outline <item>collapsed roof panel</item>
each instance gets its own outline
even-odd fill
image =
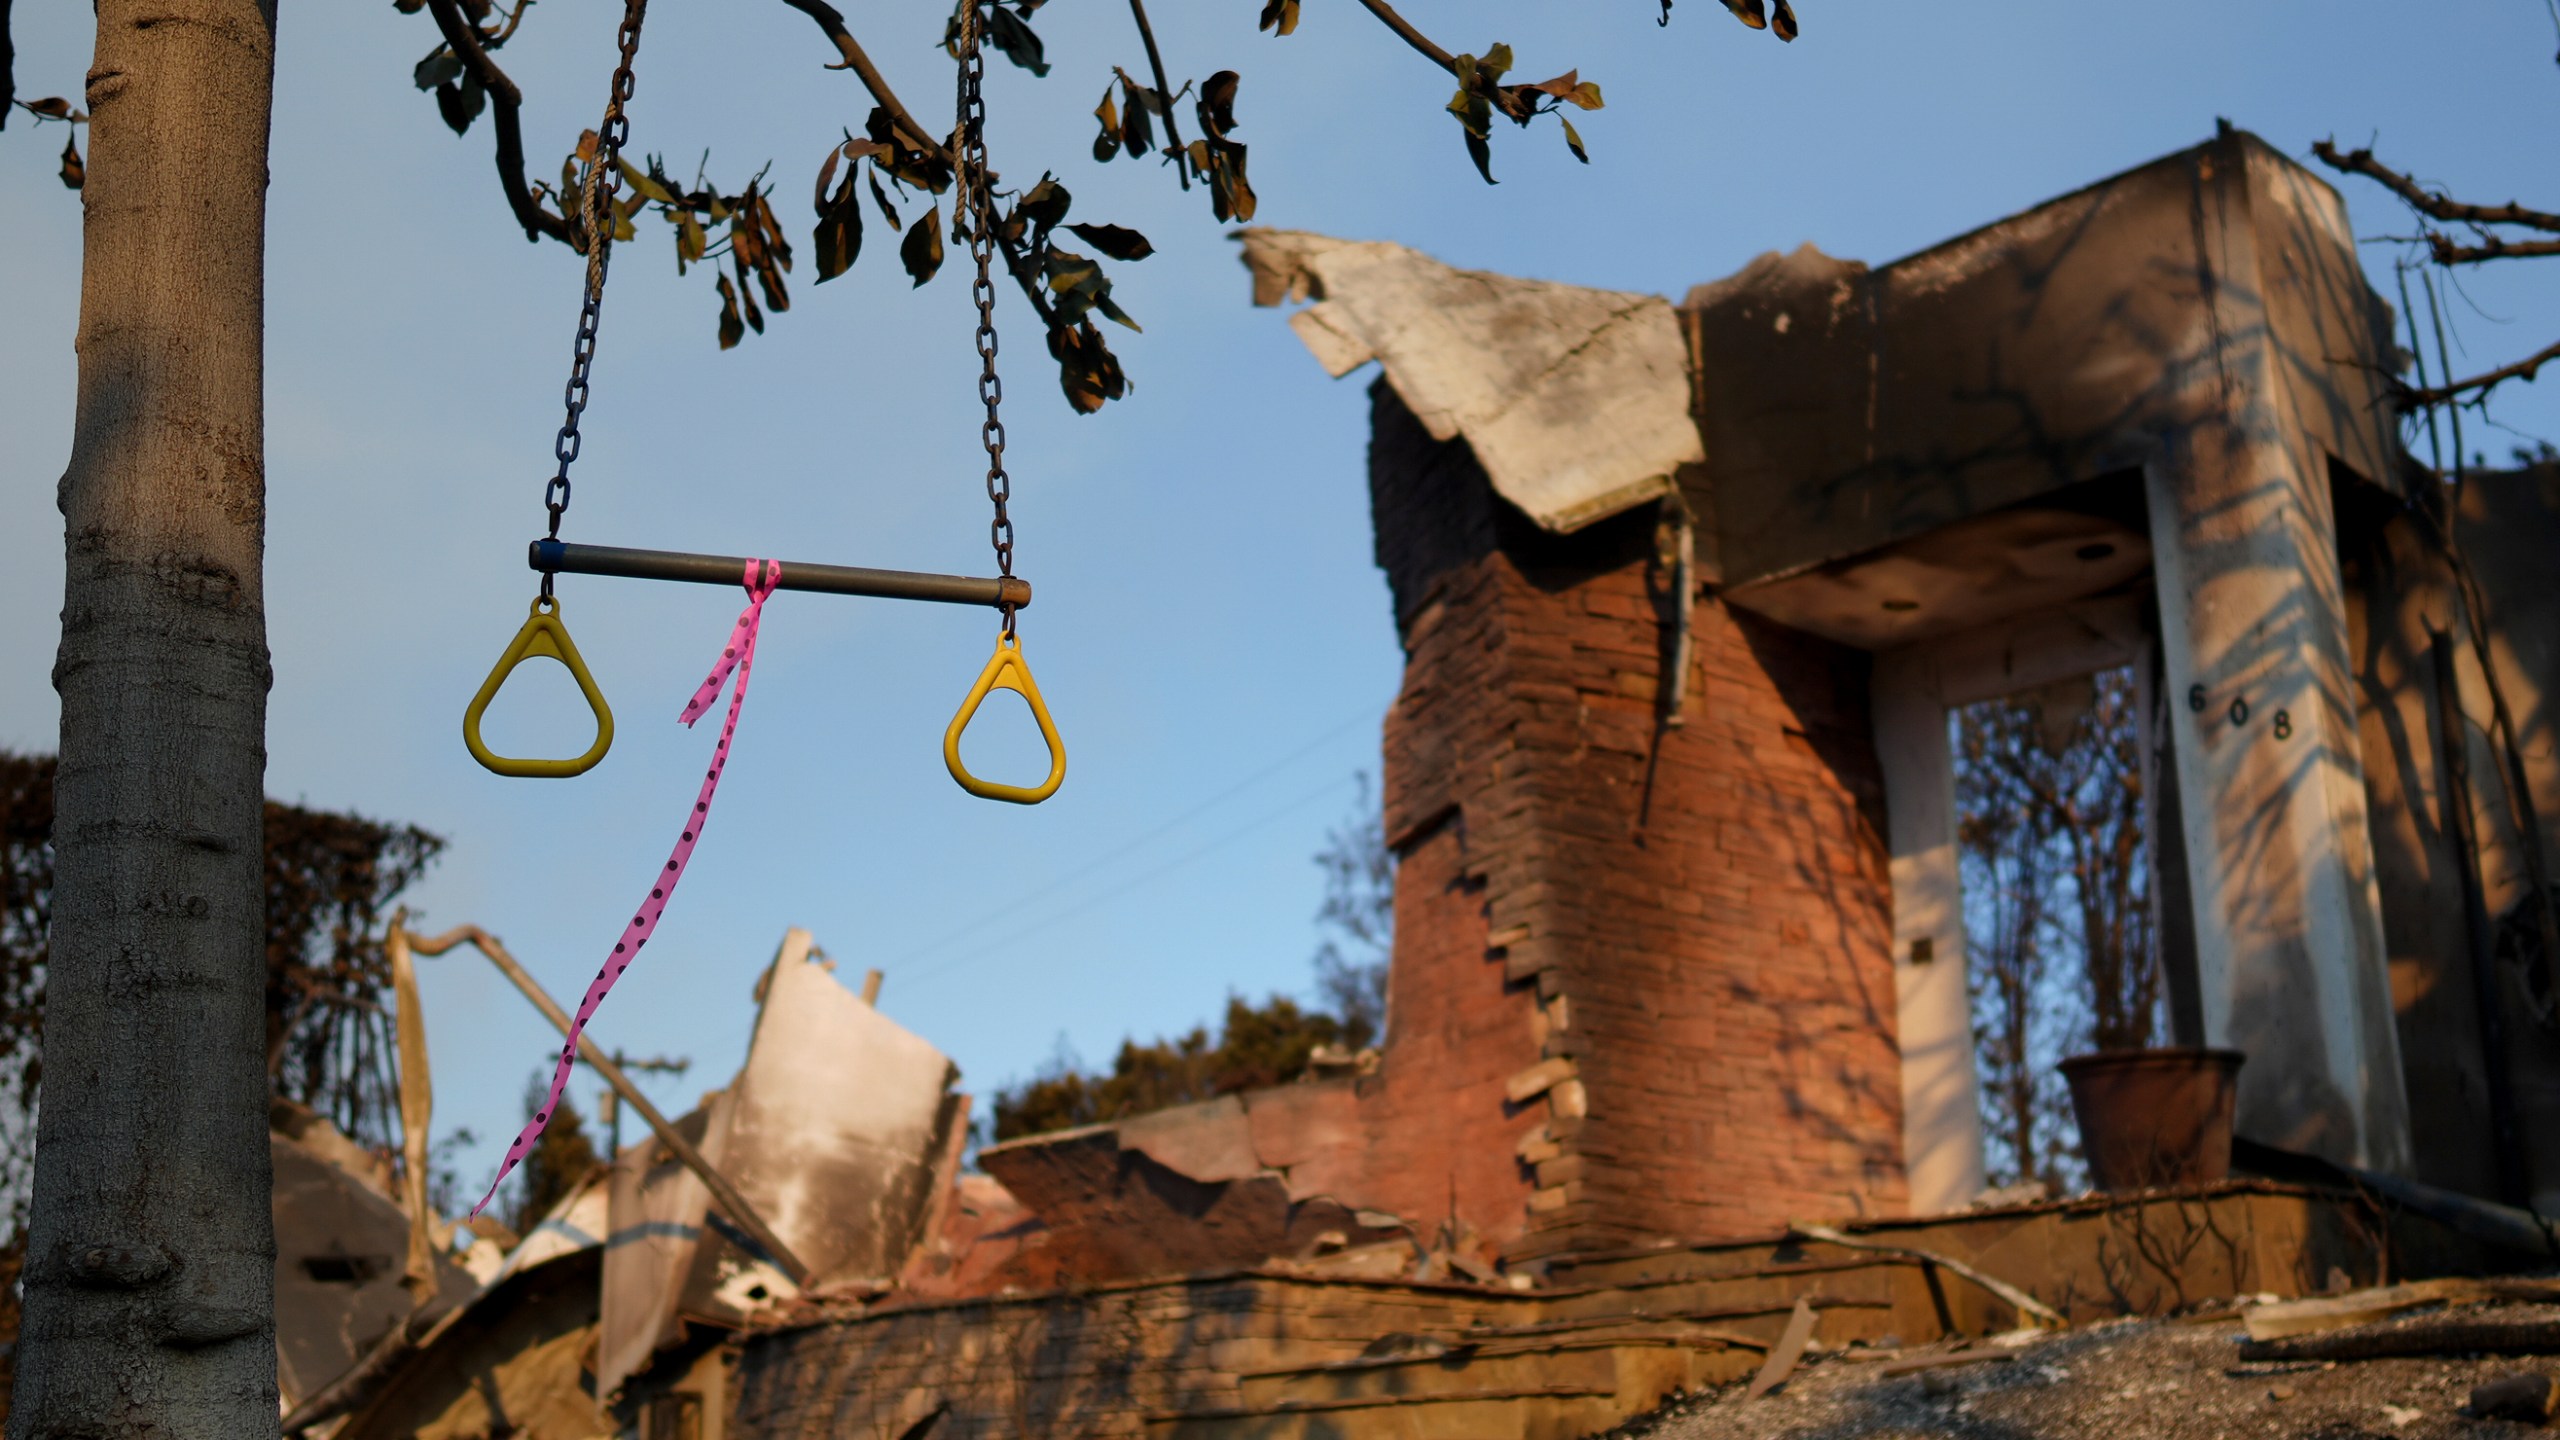
[[[793,929],[774,962],[747,1060],[733,1087],[722,1143],[722,1168],[810,1268],[814,1284],[893,1276],[916,1240],[934,1191],[936,1164],[956,1115],[956,1068],[943,1053],[851,992],[821,963],[812,963],[809,932]]]
[[[1400,245],[1336,240],[1302,231],[1248,230],[1243,238],[1258,305],[1312,298],[1319,303],[1292,316],[1293,327],[1330,374],[1341,376],[1373,359],[1381,363],[1387,381],[1437,440],[1465,436],[1499,493],[1546,529],[1566,533],[1671,491],[1678,470],[1705,457],[1690,417],[1686,355],[1676,316],[1663,298],[1458,270]]]
[[[1285,1175],[1255,1162],[1244,1105],[1233,1096],[1122,1121],[1029,1137],[981,1151],[980,1162],[1017,1201],[1038,1215],[1047,1234],[991,1280],[1045,1286],[1244,1267],[1343,1247],[1402,1240],[1407,1228],[1393,1216],[1368,1216],[1330,1196],[1293,1197]]]
[[[609,1185],[605,1176],[598,1173],[583,1180],[528,1232],[519,1244],[505,1256],[487,1283],[493,1284],[520,1271],[580,1249],[602,1245],[609,1226]]]
[[[611,1395],[625,1378],[644,1369],[675,1323],[675,1309],[702,1237],[710,1193],[700,1179],[652,1137],[626,1149],[614,1162],[610,1184],[609,1223],[602,1274],[599,1352],[596,1368],[598,1394]],[[674,1127],[716,1167],[723,1159],[714,1130],[728,1094],[710,1096],[704,1107],[675,1120]]]
[[[809,1269],[813,1289],[888,1285],[918,1245],[958,1158],[954,1139],[967,1103],[949,1090],[959,1073],[947,1057],[838,983],[805,930],[793,928],[759,986],[760,1012],[746,1062],[732,1083],[676,1125]],[[707,1186],[652,1139],[627,1150],[614,1164],[597,1386],[609,1396],[693,1322],[729,1326],[793,1293],[789,1278],[712,1208]]]
[[[402,1284],[409,1226],[406,1214],[371,1183],[283,1134],[270,1134],[276,1243],[275,1284],[279,1391],[288,1410],[347,1371],[370,1347],[411,1314],[413,1300]],[[440,1253],[437,1266],[440,1304],[458,1304],[475,1289],[471,1277]],[[370,1160],[331,1128],[324,1133],[338,1147]]]

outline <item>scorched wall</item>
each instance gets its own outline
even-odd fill
[[[1516,1167],[1526,1215],[1484,1228],[1522,1256],[1664,1236],[1697,1237],[1768,1231],[1799,1215],[1896,1214],[1904,1202],[1882,781],[1870,743],[1865,654],[1698,599],[1691,681],[1679,724],[1662,724],[1656,698],[1673,633],[1651,506],[1564,537],[1544,533],[1495,495],[1462,440],[1434,442],[1386,385],[1373,389],[1372,487],[1379,561],[1388,574],[1408,667],[1385,733],[1386,834],[1401,857],[1388,1041],[1369,1128],[1377,1164],[1442,1154],[1482,1176],[1488,1158]],[[1486,1104],[1487,1074],[1509,1077]]]

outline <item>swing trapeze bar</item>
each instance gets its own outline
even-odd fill
[[[1032,601],[1030,583],[1015,577],[987,578],[785,562],[779,589],[1022,609]],[[542,573],[570,573],[735,586],[747,562],[744,558],[572,543],[546,539],[530,542],[528,567]]]

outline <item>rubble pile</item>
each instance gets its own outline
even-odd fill
[[[1739,1383],[1693,1392],[1608,1433],[1615,1440],[2125,1440],[2302,1440],[2496,1440],[2546,1422],[2558,1360],[2464,1349],[2486,1325],[2511,1330],[2510,1343],[2547,1356],[2560,1351],[2560,1306],[2490,1301],[2425,1311],[2320,1337],[2348,1350],[2382,1335],[2400,1336],[2403,1353],[2364,1359],[2249,1359],[2248,1329],[2227,1305],[2184,1318],[2114,1322],[2020,1340],[1912,1349],[1858,1346],[1816,1353],[1780,1390],[1752,1400]],[[2473,1333],[2447,1335],[2449,1324]]]

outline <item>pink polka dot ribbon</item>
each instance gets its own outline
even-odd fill
[[[575,1064],[579,1038],[605,998],[652,933],[695,850],[726,763],[749,684],[762,607],[781,579],[780,562],[750,559],[742,578],[750,600],[736,620],[721,657],[681,713],[679,721],[691,727],[714,703],[733,669],[737,675],[723,731],[687,821],[668,860],[588,989],[576,1013],[544,1101],[511,1144],[488,1190],[470,1213],[476,1217],[490,1204],[502,1182],[528,1155],[555,1112]]]

